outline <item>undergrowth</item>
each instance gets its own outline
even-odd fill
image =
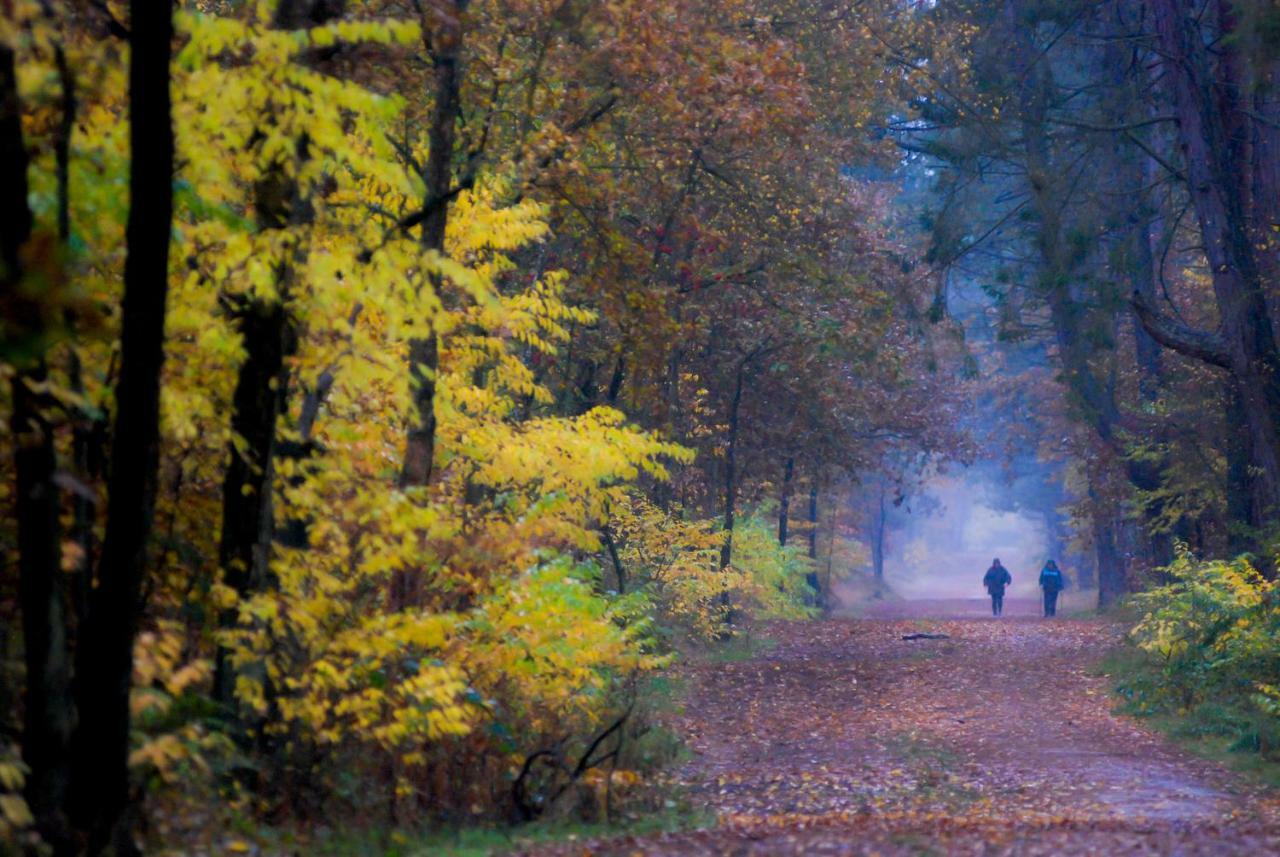
[[[1097,669],[1112,680],[1121,713],[1142,718],[1196,752],[1222,760],[1280,786],[1280,606],[1275,603],[1275,582],[1264,579],[1244,557],[1229,561],[1201,560],[1184,550],[1167,570],[1169,583],[1132,597],[1126,606],[1137,617],[1124,646],[1110,654]]]
[[[582,841],[628,835],[644,835],[705,827],[713,823],[715,817],[692,807],[683,797],[667,798],[659,809],[619,816],[607,823],[560,819],[544,819],[517,826],[467,826],[418,830],[411,828],[356,828],[311,830],[304,836],[285,830],[258,830],[249,838],[231,837],[221,844],[228,853],[247,847],[247,838],[254,842],[253,850],[263,854],[288,854],[303,853],[317,857],[483,857],[494,857],[542,843]]]

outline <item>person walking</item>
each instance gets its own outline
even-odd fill
[[[1054,560],[1050,559],[1046,563],[1039,576],[1039,584],[1043,591],[1044,601],[1044,617],[1052,617],[1056,615],[1056,606],[1059,593],[1065,588],[1066,582],[1063,574]]]
[[[993,616],[1002,616],[1004,594],[1007,586],[1011,584],[1012,580],[1011,575],[1001,563],[997,557],[984,575],[983,583],[992,598],[992,610]]]

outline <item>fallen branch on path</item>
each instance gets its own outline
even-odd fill
[[[901,639],[905,641],[925,639],[933,640],[936,639],[948,639],[950,635],[939,633],[912,633],[903,635]]]

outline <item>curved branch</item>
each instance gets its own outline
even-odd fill
[[[1231,368],[1230,356],[1225,343],[1219,335],[1197,329],[1164,316],[1140,293],[1134,292],[1131,303],[1135,316],[1145,331],[1157,342],[1163,346],[1182,354],[1222,368]]]

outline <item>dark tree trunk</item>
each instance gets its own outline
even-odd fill
[[[33,218],[28,205],[28,188],[27,172],[29,161],[21,125],[21,106],[16,77],[16,60],[13,50],[7,45],[0,43],[0,193],[0,210],[4,216],[0,218],[0,278],[6,300],[14,297],[22,274],[20,256],[20,250],[30,237],[33,226]]]
[[[1110,511],[1099,506],[1099,498],[1095,490],[1090,487],[1089,494],[1094,506],[1092,515],[1095,556],[1097,565],[1098,603],[1099,608],[1105,608],[1127,593],[1126,565],[1118,544],[1118,537],[1115,517]]]
[[[239,372],[233,398],[232,431],[235,438],[229,445],[229,460],[222,487],[222,522],[218,561],[226,583],[236,594],[238,602],[259,589],[267,578],[273,523],[273,471],[278,416],[281,410],[288,331],[287,311],[282,301],[268,302],[254,299],[239,310],[236,321],[248,355]],[[226,648],[219,646],[215,659],[214,698],[228,708],[234,708],[235,675]],[[218,625],[225,630],[234,626],[238,617],[235,605],[221,612]]]
[[[72,612],[78,625],[86,614],[92,585],[93,563],[96,546],[97,503],[88,486],[101,480],[107,428],[106,417],[78,412],[74,417],[72,427],[72,462],[75,476],[82,482],[72,494],[72,524],[68,540],[76,546],[79,555],[73,573],[71,598]],[[70,208],[70,146],[78,108],[74,78],[61,45],[55,45],[54,52],[62,94],[61,116],[54,142],[56,184],[57,189],[56,214],[59,241],[65,251],[71,237]],[[67,371],[69,388],[81,396],[84,392],[82,367],[78,352],[73,346],[69,350]]]
[[[599,367],[595,360],[589,358],[584,360],[579,368],[576,379],[568,393],[568,400],[573,403],[571,407],[562,407],[561,410],[575,415],[581,415],[586,413],[596,406],[599,398],[599,391],[596,381],[596,375]]]
[[[1259,510],[1253,476],[1250,471],[1250,452],[1248,448],[1249,434],[1236,430],[1244,420],[1242,398],[1235,383],[1228,384],[1224,413],[1224,421],[1227,427],[1225,439],[1227,527],[1228,549],[1232,556],[1257,552],[1257,536],[1260,524]]]
[[[325,368],[306,391],[302,400],[296,427],[298,438],[294,440],[279,441],[278,455],[295,462],[295,472],[289,484],[294,487],[301,485],[304,479],[301,465],[319,450],[319,445],[314,439],[315,424],[336,380],[335,367],[331,365]],[[292,549],[307,549],[310,544],[310,527],[312,520],[310,513],[302,510],[292,510],[276,538],[279,543]],[[354,328],[363,311],[363,304],[358,302],[352,309],[347,320],[349,327]],[[282,415],[287,409],[287,400],[282,398],[280,405]],[[290,333],[286,347],[291,347],[294,334]]]
[[[1127,145],[1117,155],[1121,173],[1121,180],[1132,199],[1128,213],[1127,258],[1132,291],[1155,303],[1158,282],[1144,188],[1153,178],[1150,158],[1142,158]],[[1162,349],[1135,317],[1133,328],[1135,356],[1139,374],[1138,385],[1140,404],[1145,413],[1154,413],[1160,398],[1163,373]],[[1174,557],[1172,536],[1166,531],[1157,531],[1153,521],[1164,512],[1165,503],[1161,502],[1148,510],[1144,531],[1153,567],[1169,566]],[[1141,490],[1153,493],[1162,486],[1164,462],[1143,462],[1131,459],[1125,462],[1130,481]],[[1161,430],[1160,437],[1167,441],[1169,432]],[[1115,117],[1118,125],[1123,119]]]
[[[625,369],[626,365],[624,355],[619,352],[615,365],[607,392],[606,400],[610,406],[616,406],[619,397],[621,389],[625,379]]]
[[[72,493],[72,527],[69,535],[70,541],[76,545],[79,555],[73,577],[71,599],[73,612],[78,627],[87,613],[92,588],[93,564],[97,541],[95,533],[98,511],[98,501],[87,486],[99,483],[104,472],[108,425],[105,415],[78,413],[72,427],[72,462],[75,474],[82,484]],[[68,370],[69,386],[75,393],[84,394],[80,358],[74,348],[70,351]]]
[[[788,456],[784,465],[784,471],[780,499],[778,526],[778,539],[781,546],[785,547],[788,539],[789,517],[789,510],[793,486],[794,466],[794,456]]]
[[[274,479],[278,421],[284,412],[288,382],[286,360],[295,347],[296,329],[288,308],[293,273],[303,262],[302,251],[294,246],[275,272],[275,295],[230,296],[226,299],[246,351],[233,395],[231,425],[233,439],[228,446],[228,465],[223,478],[219,563],[225,581],[240,602],[262,589],[269,579],[269,561],[274,532]],[[273,162],[254,185],[254,204],[260,232],[268,232],[306,225],[314,219],[314,207],[297,183],[295,169],[282,162]],[[272,24],[274,29],[291,30],[319,24],[341,14],[342,4],[318,5],[307,0],[284,0],[276,8]],[[213,697],[229,711],[235,711],[235,676],[226,647],[219,645],[215,657]],[[293,155],[299,163],[308,161],[310,141],[305,131],[294,141]],[[235,626],[238,613],[235,604],[219,614],[219,627],[225,631]],[[308,436],[315,417],[314,410],[302,414]],[[349,321],[353,324],[360,310],[358,304]],[[302,455],[301,448],[290,448],[295,457]]]
[[[427,37],[434,70],[433,112],[430,120],[427,163],[424,172],[425,193],[421,240],[424,250],[443,254],[453,179],[452,162],[461,107],[461,54],[463,37],[461,17],[466,11],[468,0],[454,0],[445,6]],[[430,480],[434,462],[437,418],[433,407],[439,364],[439,338],[434,332],[409,343],[409,365],[413,410],[399,482],[402,488],[425,486]],[[439,290],[444,285],[438,278],[432,278],[433,287]]]
[[[615,570],[618,586],[618,594],[626,593],[627,583],[627,575],[619,554],[618,548],[611,529],[607,524],[601,531],[603,540]]]
[[[812,570],[806,575],[806,579],[816,598],[821,595],[821,587],[817,572],[819,516],[817,474],[816,467],[811,481],[809,497],[809,544],[808,557],[815,562]]]
[[[724,504],[723,527],[725,538],[722,548],[719,568],[724,569],[730,566],[732,558],[732,548],[737,490],[736,473],[736,458],[739,427],[739,416],[747,359],[742,359],[738,365],[735,380],[734,390],[730,405],[728,429],[728,441],[724,469]]]
[[[15,507],[18,547],[19,596],[24,646],[25,684],[22,753],[28,771],[25,794],[42,838],[60,855],[71,849],[71,832],[65,809],[70,780],[70,741],[74,718],[67,637],[67,614],[61,563],[59,491],[55,481],[57,466],[53,428],[45,413],[57,403],[38,389],[49,379],[43,357],[32,366],[17,372],[12,380],[12,415],[9,423],[14,443]],[[28,206],[28,157],[22,132],[14,53],[7,45],[0,45],[0,293],[6,297],[18,291],[23,274],[20,249],[30,239],[34,221]]]
[[[808,536],[809,546],[808,556],[812,559],[816,559],[818,554],[817,550],[818,530],[818,490],[816,473],[810,485],[808,510],[809,532]]]
[[[1121,416],[1115,398],[1115,367],[1112,359],[1110,375],[1095,369],[1096,335],[1111,332],[1098,323],[1115,321],[1091,314],[1089,296],[1083,293],[1079,268],[1083,260],[1071,245],[1061,203],[1065,190],[1059,177],[1063,174],[1055,162],[1049,125],[1049,108],[1058,88],[1046,63],[1042,62],[1017,0],[1007,0],[1004,16],[1009,30],[1014,85],[1018,85],[1021,133],[1029,190],[1036,221],[1034,239],[1041,266],[1040,286],[1048,307],[1064,379],[1072,396],[1074,409],[1108,447],[1120,448],[1115,432]],[[1124,557],[1117,547],[1114,523],[1108,514],[1103,521],[1096,510],[1094,525],[1101,603],[1109,603],[1126,584]],[[1152,474],[1130,472],[1130,478],[1148,479]]]
[[[29,387],[48,380],[42,364],[31,371],[21,373],[14,378],[12,429],[15,437],[16,517],[18,532],[20,595],[23,620],[26,684],[22,746],[24,762],[30,770],[25,793],[42,836],[59,852],[64,852],[71,841],[65,808],[70,779],[70,740],[74,717],[67,638],[67,614],[61,565],[59,525],[59,493],[55,483],[56,463],[52,426],[41,413],[55,404]]]
[[[160,387],[172,213],[174,149],[170,102],[170,55],[173,36],[172,7],[168,0],[136,0],[131,4],[129,90],[130,136],[130,204],[126,229],[126,254],[121,321],[121,359],[108,479],[109,505],[97,585],[77,648],[76,678],[79,719],[73,743],[73,821],[89,834],[89,853],[136,853],[129,818],[133,799],[127,762],[130,736],[129,697],[133,663],[133,645],[141,612],[147,548],[153,521],[159,454]]]
[[[1219,20],[1229,28],[1215,40],[1222,46],[1216,72],[1202,30],[1202,5],[1181,0],[1150,0],[1167,78],[1175,100],[1179,138],[1190,197],[1197,216],[1212,277],[1220,322],[1218,336],[1185,331],[1149,312],[1139,314],[1152,336],[1168,347],[1228,368],[1237,380],[1251,460],[1260,493],[1270,511],[1280,499],[1280,362],[1262,274],[1262,266],[1249,225],[1257,213],[1251,203],[1252,154],[1248,152],[1249,122],[1241,106],[1240,58],[1234,52],[1230,12],[1225,11]],[[1268,187],[1263,196],[1274,195],[1276,187]]]

